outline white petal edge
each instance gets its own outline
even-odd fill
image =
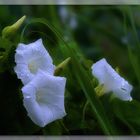
[[[17,48],[16,50],[15,59],[16,64],[15,71],[17,74],[19,79],[21,79],[24,85],[28,83],[30,81],[29,79],[32,79],[36,74],[39,69],[43,70],[53,75],[55,69],[55,65],[54,67],[51,56],[49,54],[45,48],[42,42],[42,39],[38,39],[38,40],[32,43],[25,45],[27,44],[20,43]],[[32,64],[33,62],[34,61],[36,68],[35,66],[36,70],[34,74],[33,72],[29,69],[29,64],[31,63]],[[23,69],[21,69],[17,68],[22,66],[20,65],[26,65],[26,69],[27,67],[29,70],[28,71]],[[28,75],[28,79],[26,80],[25,81],[24,75]],[[18,73],[22,73],[22,76],[19,74]],[[23,82],[24,81],[26,82]]]
[[[30,72],[27,65],[25,64],[18,64],[14,67],[14,71],[16,72],[18,78],[21,79],[22,83],[25,85],[34,78],[34,75],[31,73]]]
[[[123,78],[107,63],[106,59],[102,58],[104,59],[102,59],[98,61],[94,64],[93,64],[91,68],[92,68],[92,72],[93,76],[95,76],[98,80],[100,85],[103,84],[105,88],[105,93],[110,92],[112,91],[116,97],[120,98],[121,100],[130,101],[132,100],[132,98],[130,94],[130,91],[131,93],[133,87]]]

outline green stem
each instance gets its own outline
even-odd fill
[[[85,119],[85,115],[88,104],[89,106],[89,101],[87,100],[85,104],[83,110],[83,114],[82,121],[83,123]]]

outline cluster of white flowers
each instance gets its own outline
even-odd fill
[[[133,100],[132,99],[131,95],[130,97],[130,92],[131,92],[133,87],[124,79],[110,66],[104,58],[100,60],[99,61],[92,65],[92,73],[98,80],[100,85],[103,85],[104,93],[114,92],[113,93],[114,95],[122,100],[129,101]]]
[[[41,39],[27,45],[23,44],[19,44],[16,50],[15,59],[16,65],[14,69],[19,79],[21,79],[21,80],[24,85],[22,89],[24,106],[25,107],[27,111],[29,116],[33,122],[41,127],[43,127],[47,124],[55,120],[60,119],[66,115],[64,104],[64,94],[65,90],[66,78],[57,76],[54,76],[55,67],[49,54],[44,47]],[[130,94],[130,91],[131,93],[133,87],[124,79],[109,65],[105,59],[102,59],[92,65],[92,74],[97,78],[99,82],[99,86],[103,87],[103,88],[102,92],[106,93],[113,92],[114,95],[122,100],[129,101],[133,100]]]
[[[22,82],[24,86],[22,89],[24,106],[26,109],[28,113],[28,115],[34,123],[42,127],[55,120],[60,119],[66,115],[64,104],[64,94],[65,90],[66,78],[57,76],[54,76],[55,67],[53,64],[52,59],[49,54],[46,50],[42,42],[42,39],[40,39],[36,41],[27,45],[20,43],[18,46],[16,50],[15,59],[16,65],[14,69],[18,77]]]

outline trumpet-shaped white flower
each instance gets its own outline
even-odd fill
[[[25,44],[20,43],[17,48],[16,50],[15,59],[16,64],[17,64],[14,69],[17,74],[18,78],[22,81],[24,85],[28,83],[28,82],[32,80],[38,71],[40,69],[45,71],[51,74],[55,73],[54,72],[55,67],[52,62],[52,60],[49,54],[46,50],[42,42],[42,39],[40,39],[36,41],[27,45]]]
[[[104,93],[111,92],[113,92],[114,93],[116,97],[120,98],[122,100],[128,101],[127,100],[131,101],[132,99],[131,95],[130,94],[131,91],[133,87],[124,79],[110,66],[104,58],[100,60],[94,64],[93,63],[92,69],[92,73],[98,80],[100,85],[103,85],[104,89]]]
[[[54,76],[40,70],[39,70],[35,78],[22,88],[23,95],[24,97],[23,102],[24,100],[24,105],[28,113],[28,115],[34,123],[42,127],[43,127],[47,124],[55,120],[60,119],[66,115],[64,105],[64,95],[66,79],[63,77]]]

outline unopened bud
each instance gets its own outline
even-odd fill
[[[56,75],[56,76],[60,74],[68,64],[70,62],[71,58],[70,57],[66,59],[57,66],[55,70],[54,75]]]
[[[18,32],[17,31],[21,26],[25,20],[26,18],[26,16],[24,16],[17,21],[17,22],[10,26],[5,27],[2,31],[2,38],[11,37],[14,33]]]

